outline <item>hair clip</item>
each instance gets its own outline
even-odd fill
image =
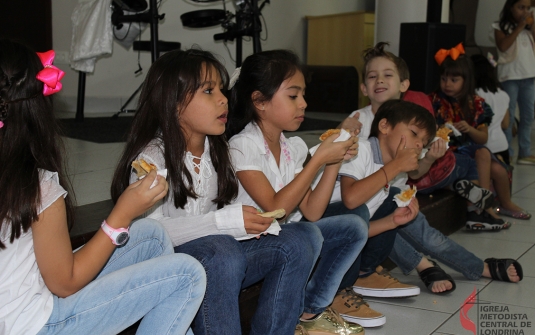
[[[239,67],[235,69],[230,78],[229,85],[228,89],[230,90],[235,84],[238,80],[241,72],[241,67]]]
[[[442,63],[448,56],[455,60],[462,54],[466,54],[463,46],[462,43],[457,44],[454,48],[448,49],[441,49],[436,53],[434,57],[439,66],[442,64]]]
[[[62,88],[61,80],[65,74],[64,72],[52,64],[56,53],[52,50],[42,53],[36,52],[45,68],[37,73],[36,78],[44,83],[43,90],[43,95],[46,96],[59,92]]]

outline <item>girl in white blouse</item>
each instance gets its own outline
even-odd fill
[[[231,90],[228,134],[233,162],[240,185],[238,200],[266,211],[284,208],[289,215],[285,222],[299,222],[303,216],[312,223],[308,224],[319,228],[324,238],[324,242],[318,262],[306,288],[304,306],[304,313],[301,317],[301,325],[314,334],[324,331],[328,333],[360,334],[364,331],[359,325],[347,323],[330,307],[344,275],[353,263],[366,243],[368,233],[367,222],[357,215],[351,214],[322,218],[329,203],[342,161],[354,157],[357,152],[357,137],[351,136],[345,141],[333,142],[339,135],[333,135],[324,140],[307,164],[303,167],[308,151],[306,144],[300,137],[285,138],[283,131],[296,131],[304,120],[306,104],[304,97],[305,83],[299,60],[292,52],[284,50],[274,50],[254,54],[248,57],[233,76],[234,85]],[[320,169],[325,170],[315,189],[311,191],[311,183]],[[326,323],[329,329],[324,329]]]
[[[67,227],[73,223],[73,205],[67,192],[68,184],[64,169],[61,140],[49,95],[60,90],[62,71],[52,65],[54,51],[38,54],[18,43],[0,39],[0,190],[0,328],[0,334],[18,335],[73,334],[117,334],[143,317],[136,334],[186,334],[204,295],[206,279],[202,266],[193,258],[187,255],[173,253],[171,242],[165,231],[157,221],[146,219],[130,222],[167,194],[168,184],[154,173],[127,188],[119,198],[116,205],[92,239],[73,253]]]
[[[304,224],[291,225],[281,230],[269,229],[274,219],[260,217],[256,208],[233,202],[238,192],[238,183],[231,164],[227,141],[224,135],[228,114],[227,98],[223,95],[228,82],[228,76],[224,67],[211,53],[199,50],[177,50],[164,54],[151,66],[141,92],[137,110],[123,155],[117,168],[112,185],[112,199],[116,198],[131,183],[135,182],[137,178],[131,167],[132,160],[141,158],[155,165],[158,170],[167,170],[170,189],[169,195],[151,209],[147,216],[159,220],[168,231],[176,251],[192,255],[202,263],[207,273],[207,292],[193,325],[194,334],[236,335],[241,333],[238,299],[241,289],[264,279],[257,309],[252,321],[250,334],[267,335],[293,334],[298,320],[303,290],[308,276],[321,248],[322,238],[317,228]],[[267,231],[278,235],[262,234]]]

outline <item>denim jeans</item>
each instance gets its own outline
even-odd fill
[[[481,277],[484,265],[483,261],[470,252],[429,225],[424,215],[420,212],[413,221],[406,225],[399,228],[398,233],[395,240],[394,247],[389,257],[406,275],[417,267],[423,256],[421,253],[432,257],[461,273],[467,278],[471,280],[477,280]]]
[[[459,180],[465,179],[471,181],[480,179],[479,178],[476,161],[474,159],[467,155],[456,153],[454,153],[456,160],[455,166],[453,170],[450,175],[440,182],[435,185],[425,189],[418,190],[419,193],[424,194],[430,194],[436,190],[444,188],[452,185]]]
[[[317,314],[322,313],[332,302],[335,296],[341,281],[344,275],[360,253],[366,242],[368,234],[368,229],[367,222],[358,215],[350,214],[338,215],[323,218],[315,222],[309,223],[318,227],[323,237],[323,244],[318,262],[316,264],[305,290],[304,305],[304,311],[308,313]]]
[[[502,82],[501,84],[504,90],[510,97],[509,110],[510,120],[508,128],[504,131],[509,144],[509,149],[510,157],[513,157],[514,151],[512,147],[512,129],[515,119],[515,110],[518,103],[519,111],[518,138],[519,150],[518,157],[525,157],[531,155],[531,127],[534,117],[535,89],[535,78],[526,78],[528,79],[516,80],[510,80]]]
[[[393,246],[396,235],[396,229],[387,231],[368,239],[362,251],[347,271],[339,285],[338,290],[353,286],[354,282],[360,277],[360,272],[364,272],[364,276],[372,274],[378,265],[384,261],[388,256]],[[390,187],[388,196],[374,214],[369,222],[380,219],[393,213],[397,207],[396,203],[393,200],[394,195],[400,192],[400,188]],[[326,211],[325,215],[329,215],[336,212],[341,213],[352,213],[369,218],[369,212],[366,203],[352,210],[348,209],[341,202],[332,204],[328,207],[334,206],[331,211]]]
[[[143,219],[132,223],[130,230],[130,239],[124,246],[117,248],[97,278],[76,293],[66,298],[54,296],[52,313],[46,324],[38,334],[116,334],[143,318],[136,334],[186,334],[195,315],[201,303],[205,291],[206,279],[202,266],[193,257],[182,254],[174,254],[170,239],[162,226],[156,221],[149,219]]]
[[[241,331],[238,298],[241,290],[264,279],[257,308],[252,320],[250,334],[263,335],[288,335],[293,334],[302,311],[302,301],[304,289],[311,270],[320,252],[322,241],[321,233],[316,226],[308,223],[294,223],[283,225],[278,236],[269,235],[254,239],[239,242],[227,235],[216,235],[203,237],[175,247],[175,251],[192,255],[204,266],[207,276],[207,285],[205,297],[194,321],[193,328],[195,334],[240,335]]]

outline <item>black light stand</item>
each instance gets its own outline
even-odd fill
[[[264,1],[261,6],[258,6],[258,0],[251,0],[243,2],[245,3],[236,13],[236,23],[227,22],[223,24],[228,29],[224,33],[214,34],[214,41],[221,40],[227,41],[236,39],[236,67],[241,66],[242,60],[243,45],[242,37],[247,36],[252,37],[253,43],[253,53],[261,52],[261,46],[260,33],[262,30],[260,19],[261,11],[265,4],[270,2],[267,0]]]

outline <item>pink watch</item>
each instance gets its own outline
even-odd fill
[[[119,228],[117,229],[112,227],[107,224],[106,220],[104,220],[101,225],[101,227],[104,232],[111,240],[113,244],[119,246],[123,245],[128,241],[129,237],[129,229],[127,228]]]

